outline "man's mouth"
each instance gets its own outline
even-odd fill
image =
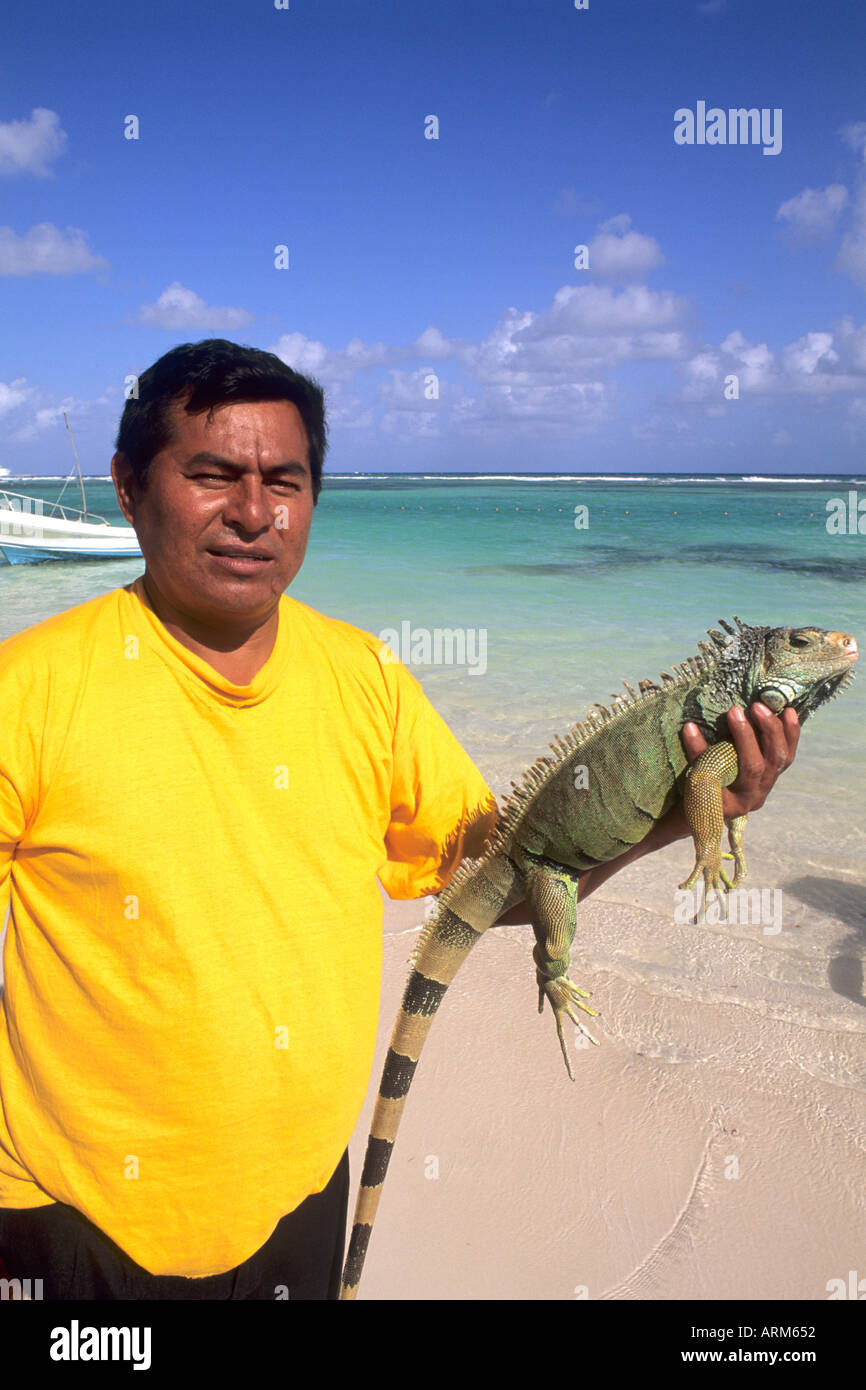
[[[220,567],[236,574],[255,574],[274,561],[274,556],[269,552],[258,547],[232,546],[210,548],[208,552]]]

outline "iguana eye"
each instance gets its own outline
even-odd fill
[[[792,646],[799,647],[805,647],[810,645],[810,641],[808,638],[800,636],[796,634],[791,634],[789,639]]]

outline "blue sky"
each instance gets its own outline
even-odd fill
[[[12,473],[66,473],[72,459],[61,412],[67,410],[86,473],[107,474],[126,381],[175,344],[217,335],[271,350],[325,386],[330,428],[329,471],[861,472],[866,441],[866,6],[859,0],[810,4],[755,0],[593,0],[579,11],[572,0],[370,0],[293,0],[282,10],[270,0],[151,0],[147,5],[15,3],[6,12],[0,67],[0,466]],[[743,108],[767,112],[764,143],[676,143],[676,111]],[[138,117],[139,139],[124,138],[126,117]],[[588,268],[575,268],[575,246],[588,246]],[[279,245],[288,246],[288,269],[274,266]],[[438,118],[438,139],[424,138],[430,115]]]

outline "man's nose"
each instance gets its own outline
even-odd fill
[[[268,527],[273,519],[264,484],[260,478],[245,474],[230,491],[225,512],[226,520],[231,521],[248,531],[259,531]]]

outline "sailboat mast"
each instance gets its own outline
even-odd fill
[[[83,508],[84,521],[87,522],[87,512],[85,491],[77,452],[68,419],[64,410],[64,420],[69,434],[75,460],[76,469],[81,489]]]

